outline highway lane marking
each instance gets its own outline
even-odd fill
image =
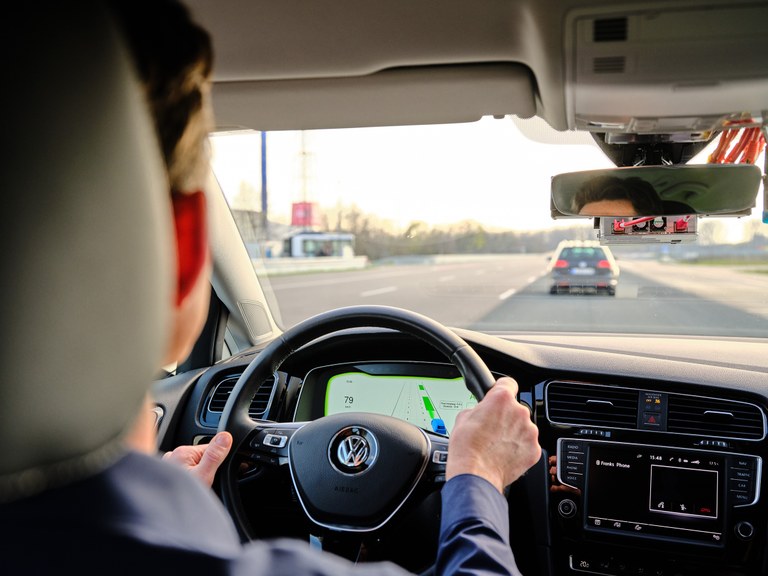
[[[275,276],[269,279],[274,290],[299,289],[322,286],[331,286],[353,282],[369,282],[389,278],[404,276],[414,276],[414,270],[406,270],[402,271],[373,271],[355,276],[342,276],[343,272],[334,273],[339,275],[332,278],[293,282],[287,282],[275,281],[282,276]]]
[[[515,289],[510,289],[498,295],[499,300],[504,300],[515,294],[518,291]]]
[[[500,294],[498,297],[499,300],[505,300],[517,293],[518,289],[512,288]],[[537,281],[545,274],[540,274],[536,276],[532,276],[528,278],[526,283],[520,288],[523,289]]]
[[[342,283],[361,282],[372,282],[399,277],[414,277],[420,275],[430,276],[437,267],[408,266],[407,269],[387,270],[368,269],[356,271],[347,271],[329,272],[333,277],[320,279],[292,281],[288,280],[282,281],[285,276],[277,275],[268,278],[274,291],[293,289],[302,289],[311,287],[332,286]],[[447,275],[438,278],[439,281],[449,281],[455,279],[456,275]],[[445,264],[438,267],[445,271]]]
[[[397,290],[397,286],[387,286],[389,287],[384,287],[376,289],[365,291],[360,293],[360,297],[368,297],[393,292]]]

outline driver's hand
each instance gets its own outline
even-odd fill
[[[218,432],[208,444],[191,445],[179,446],[172,451],[164,454],[163,459],[180,465],[196,476],[208,486],[212,486],[216,471],[228,454],[231,448],[233,440],[230,432]]]
[[[529,409],[516,401],[518,389],[517,383],[511,378],[504,377],[499,379],[478,405],[458,413],[449,442],[449,454],[446,472],[446,480],[461,474],[473,474],[488,480],[501,492],[524,473],[540,459],[541,451],[538,441],[538,429],[531,420]]]

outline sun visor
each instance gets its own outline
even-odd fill
[[[535,112],[533,76],[528,67],[520,64],[478,64],[454,66],[429,66],[391,69],[368,75],[355,77],[261,81],[219,81],[214,84],[213,99],[217,123],[222,126],[234,126],[264,130],[285,130],[452,123],[477,121],[484,116],[501,116],[513,114],[522,117],[531,117]]]

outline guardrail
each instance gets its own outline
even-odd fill
[[[271,276],[305,272],[322,272],[352,270],[361,270],[370,264],[367,256],[356,256],[354,257],[324,257],[302,258],[254,258],[252,261],[258,272]]]
[[[371,261],[366,256],[346,257],[276,258],[252,258],[252,262],[258,273],[272,276],[296,273],[358,270],[375,266],[400,265],[415,265],[469,262],[507,258],[510,254],[443,254],[441,255],[411,255],[393,256]]]

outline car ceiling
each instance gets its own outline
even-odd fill
[[[323,128],[473,121],[487,115],[542,116],[554,129],[652,133],[698,132],[721,128],[726,121],[746,115],[759,120],[768,108],[768,39],[763,27],[768,18],[768,3],[759,0],[734,3],[730,0],[675,0],[618,3],[614,0],[393,0],[378,2],[362,0],[227,0],[188,0],[194,15],[213,35],[216,52],[214,102],[219,128],[244,127],[266,130]]]

